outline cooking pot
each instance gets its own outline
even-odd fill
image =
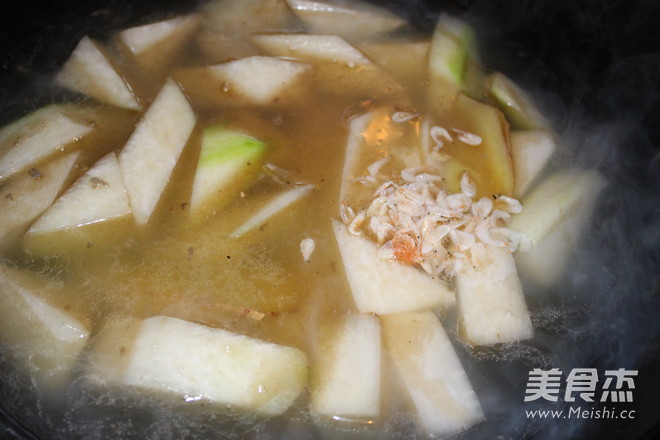
[[[505,73],[534,96],[543,112],[549,116],[567,149],[562,161],[601,169],[608,182],[565,278],[555,287],[528,298],[537,335],[530,343],[477,351],[455,344],[485,410],[486,421],[458,436],[467,439],[588,439],[651,439],[660,434],[660,413],[655,405],[660,388],[660,126],[657,122],[660,106],[660,3],[651,1],[550,1],[458,0],[439,2],[428,0],[374,0],[409,19],[420,33],[430,33],[440,13],[449,12],[462,17],[477,29],[480,57],[487,68]],[[60,98],[44,86],[84,34],[104,40],[115,30],[197,6],[195,1],[130,0],[51,1],[47,3],[24,0],[0,18],[1,69],[0,74],[0,122],[4,124],[25,111]],[[217,433],[197,424],[186,426],[186,414],[176,416],[176,423],[153,419],[146,409],[123,408],[101,403],[56,417],[44,415],[29,382],[8,381],[12,373],[4,373],[0,393],[0,436],[12,439],[87,438],[316,438],[322,434],[316,428],[299,421],[284,423],[273,421],[244,433],[233,428]],[[570,410],[576,406],[572,401],[525,401],[534,369],[548,371],[558,368],[565,376],[580,369],[596,369],[601,377],[613,370],[633,371],[626,401],[581,403],[582,416],[567,417],[541,416],[540,410]],[[405,438],[409,432],[403,427],[371,438]],[[12,370],[3,357],[0,369]]]

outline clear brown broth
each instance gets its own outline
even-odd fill
[[[19,245],[6,253],[21,264],[62,283],[47,299],[92,328],[92,345],[95,335],[105,326],[125,317],[142,318],[162,314],[212,326],[225,328],[276,343],[298,347],[313,355],[316,342],[315,329],[331,324],[345,313],[355,310],[328,219],[337,217],[340,180],[350,117],[383,106],[425,112],[423,91],[425,84],[416,77],[398,95],[385,90],[382,97],[373,100],[361,95],[346,96],[311,88],[302,105],[265,108],[236,105],[218,107],[216,102],[190,101],[198,117],[197,127],[185,149],[153,217],[147,226],[139,229],[131,220],[108,221],[52,234],[34,250]],[[203,127],[218,123],[247,132],[268,143],[266,160],[290,172],[286,183],[278,184],[259,170],[260,180],[217,210],[202,224],[190,224],[187,206]],[[263,227],[240,238],[228,238],[229,232],[253,213],[270,194],[300,182],[316,185],[313,194],[271,220]],[[110,128],[85,145],[85,164],[76,171],[80,175],[106,152],[120,149],[140,117],[136,114],[127,125],[125,112],[116,110],[118,122],[108,122]],[[301,240],[308,237],[316,241],[316,249],[310,261],[304,262],[299,247]],[[207,60],[197,58],[186,61],[193,65],[207,65]],[[143,84],[144,89],[155,90],[158,84]],[[209,86],[208,94],[219,93],[213,86]]]

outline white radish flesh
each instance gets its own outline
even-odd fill
[[[414,267],[397,262],[389,262],[379,258],[377,245],[366,238],[350,234],[345,226],[336,220],[332,220],[333,229],[347,279],[355,302],[359,311],[365,313],[383,314],[432,309],[447,310],[455,304],[455,297],[443,280],[434,278]]]

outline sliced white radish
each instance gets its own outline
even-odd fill
[[[259,56],[253,56],[217,65],[208,67],[212,75],[221,84],[226,93],[235,92],[246,98],[250,103],[261,104],[273,103],[285,97],[286,90],[296,85],[298,80],[310,67],[308,64],[271,57]]]
[[[334,418],[371,420],[380,414],[381,378],[381,335],[379,320],[374,315],[355,314],[344,316],[339,324],[333,327],[329,335],[321,340],[318,349],[318,355],[314,363],[315,377],[311,392],[311,407],[314,413],[323,417]]]
[[[524,195],[529,188],[535,181],[546,167],[556,149],[556,141],[550,132],[542,130],[534,130],[532,131],[514,131],[510,132],[510,138],[511,152],[515,176],[514,185],[514,196],[518,198]]]
[[[35,234],[65,229],[122,217],[131,214],[128,198],[121,174],[116,153],[111,152],[96,162],[88,172],[77,180],[28,230],[28,234]]]
[[[382,69],[374,64],[359,51],[345,40],[336,35],[314,34],[282,33],[278,34],[258,34],[251,39],[257,47],[269,56],[288,58],[303,61],[313,65],[312,77],[320,91],[337,96],[336,90],[342,90],[342,94],[353,98],[389,96],[399,93],[403,88],[394,78]]]
[[[80,41],[69,58],[64,64],[56,77],[56,82],[62,86],[76,92],[87,95],[102,102],[128,109],[136,110],[140,109],[140,105],[122,76],[115,68],[101,48],[100,44],[87,36],[84,36]]]
[[[0,130],[0,181],[21,170],[24,170],[38,163],[56,152],[66,148],[94,130],[90,125],[82,123],[68,116],[69,107],[60,105],[52,105],[42,108],[6,126]]]
[[[377,65],[390,74],[399,81],[408,84],[421,84],[426,78],[428,56],[430,44],[427,40],[418,41],[386,40],[368,40],[360,43],[356,43],[356,47]]]
[[[368,206],[377,186],[383,182],[379,178],[392,171],[381,172],[380,168],[395,167],[411,168],[420,166],[422,155],[419,128],[415,120],[418,114],[397,111],[397,107],[387,105],[351,119],[346,144],[339,198],[340,204],[346,204],[354,208]],[[380,163],[383,166],[374,171],[374,166]],[[406,120],[400,120],[401,114],[404,119],[411,118]],[[399,168],[394,169],[400,172]]]
[[[21,229],[26,227],[52,204],[62,189],[69,176],[80,152],[74,152],[52,160],[37,169],[38,176],[26,173],[13,176],[5,185],[0,188],[0,210],[2,214],[0,218],[0,248],[8,244],[12,234],[16,234]]]
[[[489,247],[484,262],[478,267],[467,265],[455,276],[455,281],[458,300],[459,332],[468,343],[476,345],[488,345],[529,339],[534,335],[530,317],[512,254],[506,249]]]
[[[0,270],[0,296],[3,305],[0,309],[0,327],[4,343],[10,344],[14,353],[25,359],[25,365],[36,382],[47,390],[59,390],[68,383],[81,351],[86,345],[90,332],[81,322],[65,311],[48,303],[42,297],[45,291],[52,288],[48,283],[38,279],[36,275],[29,272],[2,266]]]
[[[556,225],[564,219],[573,215],[573,211],[580,213],[578,209],[594,199],[605,184],[605,181],[598,171],[577,169],[565,169],[554,172],[546,178],[530,193],[522,199],[523,211],[512,218],[509,228],[524,234],[533,242],[538,242],[548,235]]]
[[[286,1],[280,0],[213,0],[205,3],[200,9],[204,19],[201,30],[197,35],[195,41],[197,47],[212,64],[242,58],[248,56],[257,55],[261,52],[246,37],[257,32],[280,32],[291,28],[295,18]]]
[[[128,49],[132,54],[140,67],[146,72],[157,73],[169,65],[180,55],[186,44],[190,41],[201,22],[201,16],[197,14],[191,14],[153,23],[147,24],[126,29],[120,32],[118,38]]]
[[[349,39],[359,39],[394,30],[406,24],[406,20],[384,9],[376,7],[367,3],[357,2],[350,3],[333,1],[301,0],[288,0],[287,2],[296,15],[305,25],[307,31],[318,34],[333,34]]]
[[[366,165],[361,163],[363,145],[366,141],[364,135],[370,122],[374,118],[374,113],[366,113],[351,120],[349,131],[346,144],[339,199],[340,203],[347,203],[349,192],[355,184],[352,179],[357,178],[360,171],[360,165]]]
[[[265,143],[253,137],[241,132],[229,130],[219,125],[209,127],[204,130],[199,158],[193,185],[190,210],[192,215],[196,215],[210,203],[216,210],[220,203],[215,199],[220,198],[226,200],[239,190],[249,180],[251,171],[259,168],[258,164],[266,149]]]
[[[443,280],[431,277],[417,268],[396,262],[388,262],[379,258],[376,244],[364,237],[352,235],[345,226],[336,220],[332,220],[335,237],[341,256],[344,269],[355,302],[359,311],[365,313],[384,314],[432,309],[447,310],[455,304],[455,297]]]
[[[155,390],[180,396],[188,400],[206,399],[215,402],[268,415],[283,414],[299,396],[307,384],[307,358],[304,352],[296,348],[278,345],[221,329],[208,327],[179,319],[162,316],[156,316],[144,320],[141,324],[129,353],[122,381],[127,385]]]
[[[564,272],[570,256],[592,214],[596,200],[607,182],[599,172],[591,170],[568,169],[555,172],[538,184],[522,201],[524,207],[523,211],[512,218],[510,228],[527,236],[533,242],[530,252],[517,253],[516,261],[521,274],[539,285],[548,286],[558,281]]]
[[[169,78],[138,124],[119,155],[119,161],[122,174],[136,222],[141,225],[148,222],[168,182],[179,157],[189,138],[196,123],[196,117],[186,98],[174,81]]]
[[[431,312],[404,313],[381,316],[382,329],[386,350],[394,364],[417,413],[420,424],[430,434],[441,436],[456,434],[480,422],[484,416],[478,399],[453,346],[436,315]]]
[[[337,35],[294,34],[271,34],[257,35],[252,38],[255,44],[270,55],[298,59],[341,63],[350,67],[372,64],[361,52]]]
[[[315,187],[312,185],[300,185],[282,192],[272,198],[255,214],[242,224],[229,235],[232,237],[237,238],[261,226],[274,216],[282,212],[295,203],[312,192]]]
[[[279,0],[212,0],[204,4],[201,9],[204,16],[204,26],[209,29],[225,35],[248,35],[260,30],[277,31],[289,24],[292,18],[292,14],[285,1]]]

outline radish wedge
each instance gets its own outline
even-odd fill
[[[211,0],[203,4],[200,11],[203,16],[203,23],[200,31],[197,35],[195,41],[197,47],[205,57],[210,60],[209,64],[213,64],[260,54],[261,53],[246,37],[257,32],[277,32],[290,29],[295,19],[293,13],[284,0]]]
[[[566,169],[555,172],[542,181],[539,185],[522,200],[524,208],[522,212],[512,217],[510,228],[525,235],[534,243],[541,241],[564,219],[570,217],[575,210],[577,214],[582,214],[581,207],[588,207],[604,186],[605,182],[602,176],[596,171],[590,170]]]
[[[339,36],[331,35],[287,34],[269,34],[267,35],[257,35],[253,37],[255,44],[273,56],[296,58],[314,61],[322,61],[334,63],[342,63],[347,66],[353,67],[363,65],[371,65],[371,63],[362,53]]]
[[[229,237],[237,238],[265,224],[269,219],[285,210],[292,205],[304,197],[311,193],[314,188],[314,185],[301,185],[285,191],[275,196],[269,201],[259,211],[231,233]]]
[[[88,224],[126,216],[131,214],[128,198],[122,178],[116,154],[112,152],[97,161],[87,173],[76,181],[28,230],[28,234],[35,234],[81,226]]]
[[[522,201],[525,210],[511,218],[510,228],[527,236],[533,242],[530,252],[520,253],[515,258],[522,276],[542,286],[550,286],[559,280],[565,269],[568,260],[577,243],[593,211],[596,200],[607,183],[598,171],[569,169],[556,172],[539,183]]]
[[[428,58],[429,86],[428,93],[431,99],[431,105],[441,117],[445,111],[449,110],[457,94],[467,88],[468,67],[474,56],[476,37],[473,29],[460,19],[444,13],[439,19],[436,25],[431,41]]]
[[[0,181],[19,171],[27,169],[79,140],[94,130],[91,126],[79,122],[66,115],[70,108],[60,105],[52,105],[42,108],[0,129]]]
[[[452,345],[436,315],[431,312],[422,313],[404,313],[381,316],[382,329],[386,350],[393,362],[416,410],[421,425],[429,434],[441,436],[455,434],[480,422],[484,417],[479,401]]]
[[[140,110],[140,105],[126,82],[110,61],[97,42],[85,35],[80,41],[69,58],[62,67],[56,78],[56,82],[61,86],[96,99],[101,102],[133,110]]]
[[[348,39],[361,39],[381,33],[392,31],[405,25],[406,21],[402,18],[385,10],[366,3],[357,2],[347,3],[311,0],[288,0],[287,2],[296,15],[304,24],[309,32],[319,34],[333,34]]]
[[[268,56],[288,58],[305,62],[314,66],[311,77],[322,91],[336,97],[336,91],[340,90],[352,98],[380,96],[388,96],[399,93],[402,89],[401,85],[389,74],[374,64],[359,51],[345,40],[335,35],[293,34],[263,34],[255,35],[251,41]]]
[[[254,56],[210,67],[218,78],[225,81],[228,88],[248,98],[249,101],[259,104],[274,102],[278,99],[282,99],[285,90],[295,85],[297,81],[310,67],[306,64],[270,57]]]
[[[547,165],[556,149],[556,141],[550,132],[542,130],[535,130],[533,131],[512,131],[510,134],[511,152],[514,169],[515,180],[514,181],[514,196],[519,198],[524,195],[529,188],[536,180]]]
[[[264,56],[250,56],[220,64],[198,67],[188,67],[177,69],[173,74],[173,78],[179,83],[194,107],[203,110],[215,111],[228,108],[245,108],[252,106],[280,108],[299,105],[305,93],[309,93],[312,86],[309,80],[312,69],[310,65],[297,61]]]
[[[358,177],[357,173],[369,164],[362,164],[362,152],[366,140],[364,135],[370,123],[374,117],[374,113],[366,113],[351,120],[345,151],[339,198],[340,204],[347,203],[350,192],[355,189],[355,185],[352,181],[353,178]]]
[[[393,163],[403,168],[410,168],[420,166],[422,153],[420,146],[418,127],[417,123],[414,119],[403,121],[396,120],[397,107],[388,105],[381,107],[352,119],[350,125],[346,144],[339,198],[340,204],[346,204],[353,207],[367,206],[373,196],[374,187],[363,184],[362,179],[366,177],[373,179],[371,183],[376,183],[374,176],[369,176],[369,167],[380,160],[384,160],[388,163]]]
[[[506,249],[489,247],[486,261],[479,267],[475,268],[468,264],[456,276],[455,281],[458,299],[459,333],[470,345],[489,345],[530,339],[533,335],[533,328],[512,254]]]
[[[381,350],[380,325],[377,318],[371,315],[356,314],[344,316],[340,323],[333,327],[334,332],[321,340],[315,365],[316,376],[311,391],[311,406],[314,413],[323,417],[357,420],[362,419],[370,420],[378,416],[380,411],[381,365]]]
[[[191,215],[196,215],[211,202],[214,209],[220,205],[214,201],[216,194],[226,200],[246,184],[252,169],[258,169],[258,163],[265,153],[266,144],[244,133],[228,130],[220,126],[211,126],[204,130],[201,149],[193,186],[191,202]]]
[[[490,93],[504,113],[511,124],[513,128],[520,130],[535,130],[544,129],[548,126],[547,122],[533,103],[533,101],[525,92],[506,76],[498,72],[491,75],[488,79]]]
[[[119,161],[122,174],[136,222],[140,225],[146,224],[150,219],[182,151],[185,146],[196,123],[195,115],[186,98],[174,81],[169,78],[138,124],[119,155]]]
[[[444,127],[453,134],[453,141],[445,143],[440,152],[448,154],[452,158],[443,165],[443,175],[447,180],[446,184],[451,192],[459,192],[461,179],[466,171],[475,183],[478,197],[490,197],[494,195],[503,195],[512,196],[513,192],[515,176],[509,143],[509,127],[500,111],[495,107],[478,101],[459,92],[452,109],[452,118],[448,117],[443,123]],[[477,135],[472,143],[468,142],[473,135]],[[467,137],[461,134],[458,130],[468,133]]]
[[[208,327],[179,319],[162,316],[156,316],[143,320],[130,350],[122,381],[127,385],[173,394],[189,400],[203,399],[267,415],[276,415],[284,413],[300,395],[307,383],[308,368],[306,355],[298,349],[266,342],[222,329]]]
[[[3,342],[11,345],[14,353],[25,356],[27,370],[38,384],[48,391],[61,390],[69,382],[80,353],[87,343],[89,331],[82,323],[65,311],[50,304],[40,297],[53,286],[26,271],[0,266],[0,297],[2,304],[0,311],[0,328]]]
[[[38,168],[39,178],[34,177],[27,173],[14,176],[0,189],[0,210],[2,214],[0,218],[0,247],[7,246],[11,239],[12,235],[21,235],[24,230],[31,222],[45,211],[54,201],[68,179],[79,155],[78,151],[52,160]]]
[[[352,235],[342,223],[331,219],[335,236],[348,282],[355,302],[359,311],[365,313],[388,314],[409,311],[421,311],[429,309],[447,310],[455,304],[455,297],[443,280],[433,278],[415,267],[396,262],[384,261],[378,257],[377,245],[366,238]]]
[[[386,40],[369,40],[362,42],[356,43],[356,47],[377,65],[390,74],[399,81],[408,84],[422,84],[426,79],[426,70],[430,43],[427,41],[401,41],[394,39]]]
[[[201,22],[201,17],[195,13],[191,15],[181,16],[166,20],[130,28],[120,32],[119,39],[131,53],[139,66],[147,73],[157,74],[161,72],[175,60],[181,53],[185,46],[193,36]]]

